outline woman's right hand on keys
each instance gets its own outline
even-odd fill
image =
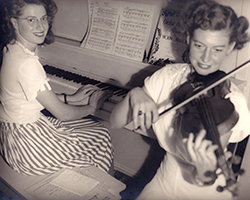
[[[88,84],[89,85],[84,85],[81,87],[73,94],[75,102],[86,102],[87,105],[87,103],[89,98],[92,94],[93,93],[98,90],[101,90],[96,86],[92,85]]]
[[[88,104],[91,106],[92,106],[96,109],[95,110],[101,109],[100,108],[103,104],[106,99],[112,96],[112,92],[107,90],[104,91],[100,89],[98,89],[91,93],[91,95],[90,95]]]

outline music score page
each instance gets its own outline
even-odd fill
[[[34,200],[80,200],[85,199],[108,200],[106,199],[113,200],[121,199],[120,192],[126,188],[125,184],[117,180],[103,171],[96,167],[92,166],[85,168],[63,169],[36,183],[27,188],[26,191],[32,196]]]
[[[154,5],[133,3],[129,2],[108,0],[89,0],[89,27],[86,38],[80,46],[88,49],[95,50],[122,57],[131,59],[133,60],[142,61],[144,57],[144,53],[147,45],[150,32],[152,25],[154,12],[156,7]]]

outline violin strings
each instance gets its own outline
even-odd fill
[[[199,108],[201,109],[201,113],[206,125],[210,135],[213,142],[216,142],[216,144],[220,145],[218,139],[219,139],[219,135],[216,124],[215,123],[213,114],[211,108],[210,103],[205,95],[201,95],[198,100]]]
[[[204,96],[206,95],[201,95],[197,100],[199,107],[201,110],[202,117],[203,117],[207,124],[206,125],[208,129],[210,129],[209,133],[208,133],[212,138],[213,142],[216,142],[218,146],[217,153],[218,159],[218,163],[227,181],[227,184],[229,184],[225,187],[231,187],[233,183],[237,180],[236,179],[232,170],[228,162],[227,161],[223,151],[222,146],[220,142],[220,136],[216,125],[215,122],[211,108],[210,103],[207,97]]]

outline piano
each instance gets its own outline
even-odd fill
[[[129,127],[119,130],[114,130],[110,128],[109,120],[111,112],[116,103],[120,101],[127,93],[132,88],[138,86],[142,86],[145,78],[159,69],[159,66],[151,65],[143,61],[137,61],[81,47],[82,42],[87,30],[88,17],[87,8],[87,0],[72,4],[65,0],[56,0],[58,8],[58,12],[55,18],[54,28],[55,38],[55,42],[49,45],[43,46],[38,49],[38,53],[40,61],[43,65],[49,79],[51,86],[56,93],[73,93],[84,84],[92,84],[104,90],[111,90],[113,94],[103,105],[100,110],[96,112],[95,117],[98,117],[111,132],[112,141],[115,149],[115,158],[114,163],[116,169],[132,177],[137,176],[139,171],[145,166],[145,161],[148,157],[148,153],[155,149],[160,149],[151,128],[146,134],[139,130],[135,131]],[[136,2],[143,3],[156,6],[153,21],[153,29],[150,34],[148,44],[151,45],[162,5],[163,0],[158,0],[153,2],[149,0],[146,1],[136,0]],[[158,164],[163,156],[159,155],[160,156]],[[64,24],[70,24],[69,28]]]

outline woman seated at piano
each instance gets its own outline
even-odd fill
[[[241,49],[249,39],[246,33],[248,22],[245,17],[237,17],[233,9],[209,0],[189,1],[181,19],[182,28],[185,32],[189,49],[189,62],[185,63],[170,64],[160,69],[151,76],[145,79],[144,86],[132,89],[120,103],[116,105],[111,115],[110,121],[113,128],[120,128],[133,121],[135,130],[139,127],[144,131],[152,125],[158,141],[162,148],[166,150],[166,154],[157,172],[153,178],[145,187],[137,198],[143,200],[164,199],[232,199],[237,193],[236,181],[228,159],[232,154],[226,151],[227,144],[241,141],[250,134],[250,116],[245,98],[236,86],[228,80],[222,82],[218,85],[177,109],[159,116],[165,110],[192,96],[199,87],[203,88],[216,78],[219,79],[226,74],[219,70],[224,59],[235,49]],[[221,163],[217,162],[220,157]]]
[[[57,11],[57,7],[53,0],[2,0],[0,7],[0,24],[0,35],[2,59],[0,79],[0,152],[4,159],[13,170],[24,175],[42,175],[55,172],[63,168],[84,167],[93,165],[107,172],[111,169],[113,158],[113,149],[109,132],[107,128],[99,121],[87,116],[92,114],[99,109],[104,100],[109,96],[109,94],[89,85],[82,87],[72,95],[56,95],[51,89],[49,81],[37,55],[37,46],[41,44],[49,44],[53,41],[52,24],[54,16]],[[46,108],[54,117],[45,117],[40,111]],[[86,97],[88,103],[84,104]]]

